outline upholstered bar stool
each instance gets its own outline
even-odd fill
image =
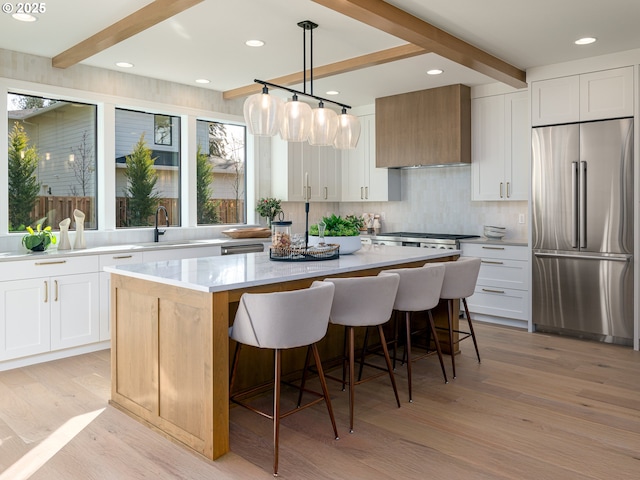
[[[472,337],[476,352],[478,363],[480,359],[479,351],[471,317],[468,308],[466,298],[473,295],[475,288],[481,264],[481,259],[473,257],[460,257],[456,262],[443,262],[445,269],[445,276],[440,297],[447,300],[448,306],[448,321],[449,345],[451,354],[453,373],[453,377],[456,378],[454,345],[467,338]],[[453,321],[454,317],[453,306],[453,300],[460,299],[463,305],[468,325],[469,331],[462,330],[453,328]],[[460,336],[454,341],[454,333],[456,333]]]
[[[428,316],[429,328],[441,366],[445,383],[448,382],[440,345],[436,332],[433,316],[431,311],[439,302],[445,271],[445,267],[438,263],[427,263],[421,268],[407,268],[386,270],[380,275],[397,274],[401,277],[394,305],[394,310],[405,314],[407,374],[408,380],[409,401],[412,402],[412,363],[433,353],[428,351],[427,345],[427,353],[418,357],[413,357],[411,345],[412,330],[412,313],[426,311]]]
[[[343,371],[342,380],[329,376],[326,377],[341,381],[344,389],[345,385],[349,385],[349,396],[350,433],[353,433],[355,396],[355,386],[374,379],[387,372],[395,395],[397,406],[401,407],[394,375],[382,325],[390,319],[400,279],[398,275],[379,275],[362,277],[325,279],[322,283],[329,283],[335,285],[335,292],[330,315],[330,323],[345,326],[347,350],[343,364]],[[371,375],[363,379],[355,381],[355,331],[356,327],[376,327],[380,336],[386,364],[386,370],[376,365],[370,366],[384,371],[377,375]],[[349,379],[345,378],[345,368],[348,361]]]
[[[279,428],[281,419],[291,414],[324,400],[326,403],[336,440],[338,435],[331,403],[316,344],[326,335],[335,287],[332,283],[315,282],[310,288],[292,291],[257,294],[242,294],[234,321],[229,333],[231,338],[237,342],[232,369],[229,388],[231,401],[273,420],[274,463],[273,468],[274,477],[278,472],[279,446]],[[272,414],[258,410],[241,400],[252,393],[252,391],[233,396],[233,388],[242,344],[260,348],[273,349],[275,353],[273,408]],[[315,400],[286,412],[280,411],[281,359],[282,350],[309,345],[314,357],[322,390],[322,394],[305,390],[318,396]]]

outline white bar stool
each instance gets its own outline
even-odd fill
[[[445,275],[440,298],[447,300],[448,306],[448,321],[449,341],[452,363],[453,373],[453,377],[456,378],[454,345],[469,337],[472,337],[475,348],[478,361],[480,364],[480,357],[476,338],[466,299],[474,293],[481,264],[481,259],[473,257],[460,257],[456,262],[444,262],[440,264],[445,266]],[[469,329],[468,331],[453,328],[453,300],[460,299],[463,305]],[[454,341],[454,333],[462,335]]]
[[[281,419],[304,408],[325,400],[333,428],[335,438],[338,439],[336,424],[329,395],[316,344],[326,335],[335,287],[329,282],[315,282],[310,288],[292,291],[257,294],[246,293],[242,295],[233,325],[229,330],[230,337],[237,342],[232,368],[229,388],[230,400],[263,416],[273,420],[274,459],[273,470],[274,477],[278,475],[279,441],[279,428]],[[251,394],[253,390],[236,395],[232,394],[239,358],[240,349],[243,344],[255,347],[275,350],[275,359],[273,413],[262,412],[241,400]],[[309,346],[313,352],[323,393],[305,391],[318,395],[318,398],[300,407],[284,412],[280,412],[281,350]]]
[[[350,433],[353,433],[355,394],[355,386],[378,377],[384,374],[372,375],[363,379],[355,381],[355,327],[377,327],[380,336],[387,368],[385,369],[376,365],[367,365],[388,372],[398,408],[400,402],[382,325],[390,319],[400,279],[398,275],[379,275],[362,277],[325,279],[322,283],[329,283],[335,285],[335,292],[330,317],[330,323],[346,327],[346,355],[343,361],[343,374],[341,380],[327,375],[327,377],[341,382],[344,390],[345,385],[349,385]],[[345,380],[345,369],[348,361],[349,379]]]
[[[400,275],[400,282],[394,306],[394,310],[405,313],[407,370],[409,397],[409,402],[412,402],[412,363],[435,352],[430,352],[412,359],[411,338],[412,334],[411,319],[412,312],[418,312],[427,311],[429,328],[441,366],[445,383],[448,382],[441,349],[436,330],[431,310],[438,305],[441,294],[441,289],[445,274],[445,267],[440,263],[427,263],[421,268],[406,268],[385,270],[381,275],[393,273]]]

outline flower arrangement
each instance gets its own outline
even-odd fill
[[[282,212],[281,204],[281,200],[270,197],[265,198],[260,198],[256,206],[256,210],[261,217],[267,218],[269,225],[270,225],[277,215]]]
[[[22,239],[23,246],[29,250],[34,251],[43,251],[47,249],[50,244],[54,244],[58,241],[52,231],[51,226],[49,226],[42,228],[41,223],[38,223],[35,232],[31,226],[26,227],[27,233]]]

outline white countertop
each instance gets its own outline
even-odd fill
[[[146,251],[176,248],[194,248],[206,246],[222,246],[256,244],[270,242],[270,238],[245,238],[239,239],[223,238],[192,240],[173,242],[167,242],[163,241],[157,242],[140,243],[109,245],[93,247],[82,249],[58,250],[56,245],[49,247],[45,252],[30,252],[23,248],[18,251],[14,251],[0,252],[0,262],[30,259],[38,257],[54,258],[70,256],[122,253],[136,251]]]
[[[372,268],[393,266],[402,263],[416,261],[426,261],[461,254],[460,250],[427,249],[421,248],[366,245],[360,250],[350,255],[341,255],[338,259],[321,261],[287,262],[270,260],[268,252],[197,258],[105,267],[105,271],[140,279],[206,292],[212,292],[230,290],[315,277],[322,277]]]

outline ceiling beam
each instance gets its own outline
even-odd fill
[[[65,51],[53,57],[52,62],[53,67],[60,68],[67,68],[82,61],[167,19],[190,8],[204,0],[156,0],[151,3]]]
[[[523,88],[527,86],[525,72],[430,24],[382,0],[312,0],[317,3],[423,48],[499,81],[517,88]]]
[[[330,64],[313,68],[313,78],[315,80],[387,63],[427,53],[424,48],[411,44],[406,44],[401,46],[388,49]],[[228,100],[248,96],[262,91],[262,85],[254,83],[252,84],[223,92],[223,99]],[[287,86],[295,85],[303,83],[303,71],[268,80],[267,81],[278,85]],[[310,72],[307,70],[307,78],[310,78]]]

